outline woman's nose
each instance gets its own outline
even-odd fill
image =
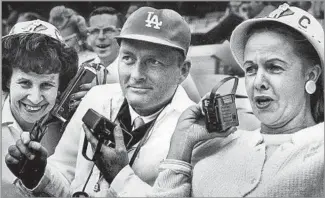
[[[269,87],[267,79],[265,72],[261,69],[259,69],[256,74],[254,82],[254,85],[255,89],[260,90],[267,90]]]
[[[34,104],[38,104],[43,100],[43,96],[41,90],[39,88],[35,87],[33,88],[31,88],[27,97],[28,100]]]

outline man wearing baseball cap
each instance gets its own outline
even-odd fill
[[[145,196],[153,184],[158,174],[158,164],[165,159],[169,150],[170,140],[180,114],[188,107],[194,104],[180,85],[190,72],[190,62],[186,61],[186,56],[189,48],[191,36],[189,26],[181,16],[174,11],[167,9],[158,10],[150,7],[142,7],[133,13],[125,23],[117,39],[120,46],[118,64],[120,84],[107,84],[93,87],[81,102],[65,131],[54,154],[47,160],[43,156],[35,157],[42,165],[47,164],[44,173],[35,172],[43,175],[39,181],[28,189],[20,180],[19,185],[23,191],[36,195],[41,192],[57,197],[78,196],[92,196],[96,197],[119,196]],[[98,152],[93,152],[97,146],[98,140],[87,126],[83,124],[82,119],[89,107],[118,125],[114,130],[115,148],[102,145]],[[87,156],[93,156],[94,161],[88,161],[82,154],[83,142],[86,137],[90,145],[86,151]],[[131,143],[124,145],[122,130],[127,131],[133,136]],[[22,136],[24,144],[31,144],[28,137]],[[34,150],[39,151],[45,149],[39,145]],[[23,155],[31,151],[27,148]]]

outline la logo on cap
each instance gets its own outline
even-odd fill
[[[161,25],[162,25],[162,21],[160,21],[159,22],[158,17],[157,15],[153,15],[154,12],[148,12],[148,15],[146,21],[145,19],[146,25],[144,26],[148,27],[152,27],[156,29],[160,29]],[[154,26],[151,25],[155,24],[154,25]]]

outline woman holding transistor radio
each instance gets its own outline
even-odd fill
[[[57,29],[52,25],[44,21],[37,20],[25,22],[17,23],[8,35],[2,38],[2,91],[3,95],[2,104],[2,167],[2,183],[10,185],[14,181],[15,177],[10,171],[4,163],[6,154],[10,150],[9,146],[15,144],[20,138],[20,134],[24,131],[31,131],[34,124],[51,111],[55,104],[60,92],[62,93],[66,88],[69,82],[77,72],[78,68],[78,57],[76,51],[65,44]],[[48,125],[47,132],[41,142],[49,151],[49,155],[53,153],[55,147],[61,136],[60,128],[62,123],[57,121]]]
[[[312,15],[300,9],[283,4],[267,17],[248,20],[239,25],[233,32],[230,42],[232,52],[236,60],[246,72],[245,80],[246,88],[254,114],[261,122],[261,128],[255,131],[246,131],[236,130],[232,127],[222,134],[218,132],[208,132],[205,122],[208,116],[201,112],[208,113],[200,104],[189,108],[181,116],[171,142],[171,146],[167,158],[160,166],[160,173],[154,186],[154,190],[149,196],[187,197],[191,196],[196,197],[240,197],[244,196],[263,197],[324,197],[324,88],[323,84],[324,56],[324,32],[322,27]]]

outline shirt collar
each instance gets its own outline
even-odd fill
[[[18,123],[12,114],[10,107],[10,103],[9,98],[8,96],[4,102],[3,108],[2,111],[2,126],[7,125],[7,126],[11,125],[12,126],[19,131],[23,131],[22,130]]]
[[[194,102],[190,100],[185,91],[183,87],[179,85],[177,89],[176,90],[171,102],[165,107],[164,107],[155,113],[151,115],[147,116],[140,116],[143,120],[146,124],[147,123],[155,119],[159,114],[159,113],[165,109],[175,110],[179,112],[183,112],[185,109],[189,107],[189,103],[195,104]],[[134,111],[130,105],[129,106],[131,118],[131,123],[133,123],[134,119],[138,117],[139,115]],[[165,113],[160,113],[163,114]]]
[[[163,109],[164,108],[162,108],[158,111],[150,115],[146,116],[141,116],[137,113],[136,113],[134,109],[129,105],[129,109],[131,118],[131,125],[133,125],[134,120],[138,117],[142,118],[145,124],[155,119],[158,115]]]
[[[313,142],[318,141],[324,140],[324,122],[302,129],[299,131],[292,134],[274,134],[270,135],[260,134],[263,138],[264,142],[265,140],[270,144],[279,144],[286,141],[287,142],[291,141],[293,144],[298,145],[308,144]],[[260,130],[260,128],[256,130]]]
[[[116,58],[111,64],[106,66],[107,65],[100,64],[101,67],[106,68],[109,66],[114,65],[112,64],[117,64],[118,58],[117,56]],[[93,62],[94,63],[98,64],[101,63],[100,58],[98,56],[97,54]]]
[[[308,127],[297,132],[292,135],[292,142],[295,144],[306,144],[317,141],[324,141],[324,122],[322,122],[320,123],[310,127]]]

